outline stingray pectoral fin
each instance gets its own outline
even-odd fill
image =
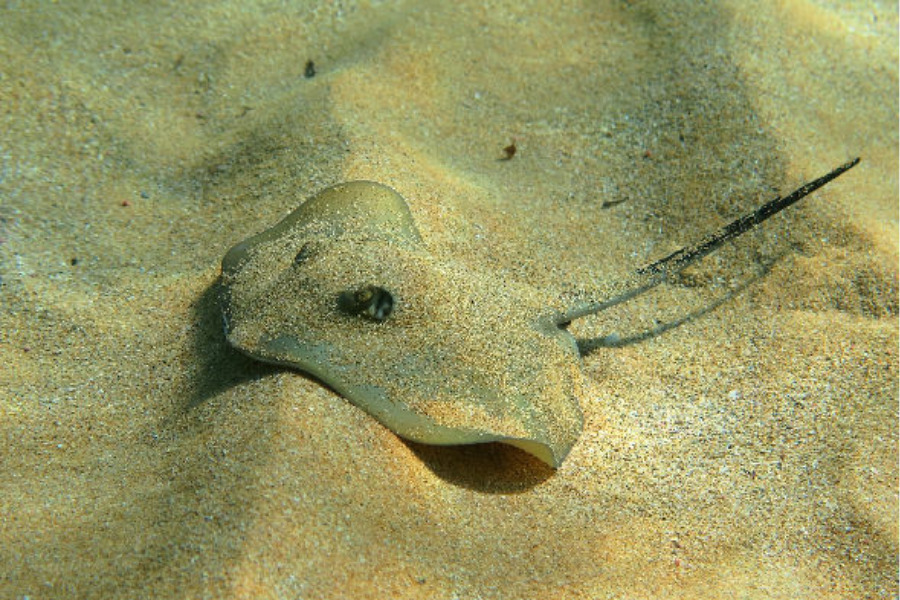
[[[223,258],[222,269],[225,274],[234,274],[255,248],[271,243],[314,232],[318,235],[337,236],[349,231],[361,237],[389,239],[395,243],[417,244],[422,241],[406,201],[392,188],[376,182],[362,180],[342,183],[324,189],[305,202],[274,226],[233,246]]]
[[[506,439],[501,441],[518,448],[534,456],[555,469],[559,467],[567,455],[571,448],[554,448],[547,444],[532,440],[520,439]]]
[[[569,420],[569,424],[557,429],[555,433],[549,433],[545,427],[538,428],[523,437],[512,437],[498,433],[478,424],[467,426],[459,424],[443,425],[429,415],[411,410],[405,403],[390,400],[386,389],[365,383],[351,383],[352,372],[335,368],[330,362],[331,348],[304,344],[291,336],[282,337],[261,341],[254,357],[268,362],[297,368],[315,377],[371,415],[386,427],[404,439],[431,445],[464,445],[494,442],[506,443],[527,452],[553,468],[558,468],[569,453],[581,430],[581,417],[579,409]]]
[[[341,349],[324,344],[313,345],[289,335],[283,335],[275,338],[260,340],[251,355],[264,361],[294,367],[316,377],[402,438],[431,445],[463,445],[496,442],[512,445],[532,455],[554,468],[558,468],[569,453],[581,432],[582,416],[574,395],[551,403],[545,398],[545,410],[526,396],[499,398],[491,404],[509,407],[504,411],[485,411],[485,395],[497,393],[487,389],[471,389],[469,397],[447,396],[437,389],[425,393],[426,399],[410,396],[373,384],[366,378],[360,378],[355,365],[341,367]],[[419,370],[402,369],[410,376],[429,379],[428,366],[422,363]],[[563,387],[551,393],[555,396],[576,392]],[[418,386],[404,383],[413,396]],[[232,342],[241,347],[241,341],[233,338]],[[401,380],[403,375],[398,372],[394,380]]]

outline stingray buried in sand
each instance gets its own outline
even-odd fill
[[[228,342],[256,359],[296,368],[315,376],[402,437],[427,444],[450,445],[500,441],[523,449],[555,468],[561,464],[580,435],[583,424],[579,401],[583,387],[579,345],[566,328],[572,320],[594,314],[630,299],[666,281],[691,264],[857,165],[858,158],[745,216],[709,236],[642,269],[617,286],[618,294],[607,300],[567,308],[535,288],[509,282],[488,273],[474,273],[467,265],[437,260],[427,250],[404,199],[389,187],[365,180],[340,184],[319,192],[275,226],[234,246],[223,259],[223,311]]]

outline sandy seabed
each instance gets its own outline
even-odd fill
[[[898,11],[895,2],[768,1],[338,2],[7,2],[0,10],[0,528],[0,598],[896,598],[898,591]],[[658,337],[585,355],[584,433],[560,469],[553,471],[523,452],[500,444],[443,449],[404,442],[357,407],[307,376],[255,362],[227,346],[216,296],[220,261],[228,247],[274,223],[323,186],[357,178],[384,182],[406,197],[425,242],[436,257],[540,289],[550,301],[600,297],[631,271],[855,156],[863,163],[793,209],[690,269],[680,282],[571,328],[578,337],[639,334],[751,283],[718,309]],[[513,140],[518,151],[510,161],[498,160]]]

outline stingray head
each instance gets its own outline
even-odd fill
[[[403,438],[430,444],[449,445],[500,441],[520,447],[554,467],[559,466],[582,431],[582,417],[578,402],[582,389],[581,360],[573,337],[557,325],[537,291],[451,262],[436,260],[426,249],[403,198],[392,189],[373,182],[357,181],[326,188],[273,227],[232,247],[223,260],[223,308],[227,339],[253,358],[293,367],[315,376]]]

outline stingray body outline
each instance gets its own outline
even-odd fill
[[[222,306],[226,337],[232,345],[255,359],[299,369],[321,380],[403,438],[428,444],[449,445],[498,441],[520,447],[554,468],[559,467],[582,432],[583,420],[579,402],[584,388],[580,347],[567,328],[570,323],[629,300],[673,278],[681,270],[838,177],[860,162],[857,157],[789,194],[773,200],[706,237],[639,270],[617,286],[618,292],[612,298],[568,307],[530,287],[496,278],[488,280],[463,265],[435,259],[426,247],[405,200],[393,189],[372,181],[352,181],[323,189],[273,227],[242,241],[227,252],[222,262]]]

